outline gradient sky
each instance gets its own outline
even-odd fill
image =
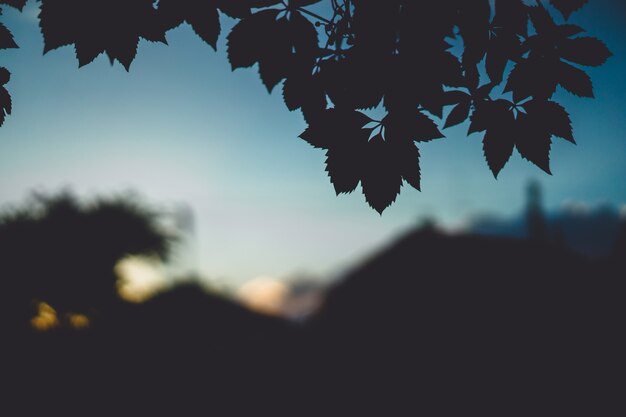
[[[463,224],[472,214],[486,211],[513,217],[524,205],[524,186],[532,177],[542,181],[547,209],[557,209],[565,201],[580,201],[592,204],[607,203],[621,207],[626,201],[626,85],[623,74],[626,67],[626,12],[617,0],[591,0],[591,4],[570,19],[607,43],[614,55],[604,66],[588,70],[594,82],[596,100],[575,98],[559,89],[556,97],[570,111],[578,146],[557,139],[552,149],[552,177],[515,155],[495,181],[482,156],[481,135],[465,136],[467,124],[443,131],[449,138],[421,145],[422,193],[405,186],[397,201],[380,216],[366,204],[360,191],[336,197],[324,169],[324,154],[296,137],[306,128],[300,113],[287,111],[278,88],[269,96],[255,69],[232,71],[226,58],[223,32],[216,53],[184,25],[167,33],[169,46],[143,41],[128,74],[119,63],[111,67],[104,55],[80,70],[72,48],[64,47],[42,56],[43,42],[37,23],[37,4],[31,0],[22,14],[6,6],[1,20],[9,27],[21,49],[0,52],[0,63],[13,74],[7,87],[13,97],[13,113],[0,129],[0,205],[21,202],[32,190],[55,191],[70,185],[81,197],[136,189],[147,201],[169,209],[185,203],[195,212],[196,232],[188,265],[210,279],[238,283],[261,275],[282,278],[301,272],[325,275],[351,263],[358,256],[377,247],[424,216],[436,217],[440,223],[451,226]],[[225,28],[232,26],[232,21],[223,20]]]

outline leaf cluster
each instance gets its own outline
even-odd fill
[[[44,52],[66,45],[74,45],[80,66],[88,64],[102,52],[128,69],[136,55],[139,39],[166,43],[166,31],[187,22],[199,37],[215,50],[221,30],[220,14],[239,20],[227,36],[228,58],[233,70],[257,66],[261,81],[271,93],[280,84],[286,108],[301,111],[309,127],[299,137],[326,152],[326,170],[337,193],[351,193],[360,184],[368,204],[380,213],[396,199],[404,182],[419,190],[421,177],[419,143],[445,137],[441,130],[469,121],[468,133],[484,132],[482,143],[488,166],[496,178],[514,151],[550,174],[550,150],[553,136],[575,143],[568,111],[552,98],[558,86],[579,97],[593,97],[592,81],[581,67],[602,65],[612,54],[603,42],[585,34],[582,27],[567,23],[569,16],[586,4],[587,0],[539,0],[532,2],[517,0],[441,0],[433,3],[402,0],[150,0],[41,0],[40,25],[45,41]],[[5,89],[0,90],[0,124],[12,107]],[[16,47],[8,30],[0,25],[0,47]],[[24,1],[0,1],[21,8]],[[0,72],[0,82],[8,80],[8,73]],[[319,14],[320,10],[327,10],[327,18]]]

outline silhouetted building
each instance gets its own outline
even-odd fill
[[[418,228],[406,234],[351,271],[330,290],[322,308],[311,323],[317,332],[313,338],[326,361],[314,369],[328,393],[343,392],[336,404],[349,404],[349,415],[370,410],[382,402],[391,415],[461,415],[472,410],[486,410],[484,415],[510,415],[523,410],[550,410],[557,414],[601,415],[618,405],[621,391],[613,378],[621,372],[624,343],[616,331],[624,317],[622,280],[610,279],[600,263],[592,262],[571,250],[538,240],[470,235],[448,235]],[[543,233],[541,211],[533,211],[535,233]],[[533,185],[531,208],[540,208],[537,190]]]

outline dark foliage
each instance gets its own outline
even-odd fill
[[[601,66],[612,54],[600,40],[581,34],[585,29],[562,21],[581,8],[587,0],[558,0],[527,2],[520,0],[448,0],[424,2],[397,0],[326,0],[327,16],[320,16],[307,7],[321,2],[313,0],[184,0],[114,0],[103,2],[72,0],[41,0],[40,24],[45,43],[44,52],[66,45],[74,45],[81,67],[105,52],[112,63],[117,60],[128,70],[135,56],[139,39],[166,42],[166,31],[185,22],[209,45],[215,49],[221,31],[220,13],[239,20],[228,35],[228,58],[233,69],[257,66],[261,80],[270,92],[281,83],[284,100],[288,110],[300,109],[309,126],[300,137],[327,152],[326,169],[337,194],[353,192],[360,183],[367,202],[380,213],[395,200],[404,182],[420,190],[419,142],[444,137],[433,118],[446,128],[471,120],[468,133],[484,132],[483,147],[488,166],[496,178],[514,151],[550,174],[550,152],[553,135],[574,142],[569,116],[565,109],[551,99],[559,85],[576,96],[593,97],[592,81],[580,66]],[[4,89],[0,90],[0,123],[11,110],[9,96]],[[0,25],[0,47],[16,47],[8,30]],[[375,107],[382,116],[376,122],[364,114]],[[1,2],[22,8],[24,1]]]
[[[33,314],[33,308],[39,302],[49,303],[60,313],[103,314],[119,301],[114,270],[116,263],[127,255],[152,255],[165,258],[175,237],[162,229],[158,221],[157,214],[129,199],[119,199],[100,200],[88,205],[82,205],[70,194],[61,194],[51,197],[35,196],[32,202],[23,208],[7,211],[0,216],[0,304],[3,312],[0,323],[8,321],[27,327]]]

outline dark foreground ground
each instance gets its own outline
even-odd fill
[[[494,416],[626,416],[626,380],[624,362],[625,301],[624,262],[618,251],[610,258],[592,262],[561,247],[529,241],[469,236],[447,237],[428,229],[408,234],[352,272],[331,289],[321,311],[303,326],[259,315],[186,285],[139,305],[122,304],[87,330],[59,330],[42,333],[10,329],[2,337],[2,398],[0,415],[29,416],[52,415],[111,416],[264,415]]]

